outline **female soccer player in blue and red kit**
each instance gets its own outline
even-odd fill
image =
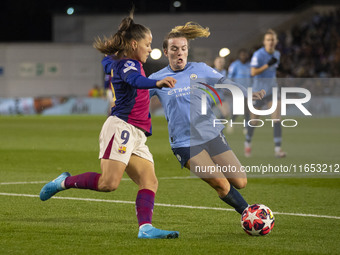
[[[154,199],[158,186],[158,182],[155,175],[153,158],[146,144],[146,136],[151,135],[151,117],[149,111],[149,89],[166,87],[173,88],[176,81],[173,77],[156,80],[146,78],[142,65],[147,59],[151,51],[152,34],[150,30],[142,25],[134,23],[131,11],[130,16],[123,19],[116,34],[103,40],[98,39],[94,44],[95,48],[107,55],[102,62],[106,74],[113,72],[112,83],[116,99],[115,105],[112,109],[111,114],[105,122],[103,126],[99,137],[101,166],[102,173],[89,172],[73,176],[66,172],[44,186],[39,194],[42,201],[49,199],[58,192],[69,188],[86,189],[104,192],[116,191],[125,170],[129,176],[139,187],[136,202],[136,210],[139,227],[138,238],[177,238],[179,234],[177,231],[166,231],[155,228],[151,225],[154,203]]]

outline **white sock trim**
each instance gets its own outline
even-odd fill
[[[138,228],[140,229],[145,226],[149,225],[152,226],[152,224],[148,223],[144,224],[143,224]]]
[[[65,186],[65,181],[64,179],[61,183],[61,187],[65,190],[66,189]]]

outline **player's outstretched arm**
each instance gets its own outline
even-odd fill
[[[262,89],[261,91],[253,92],[252,99],[255,100],[262,100],[264,97],[266,93],[265,90]]]
[[[175,85],[177,81],[172,77],[165,77],[165,78],[156,82],[156,86],[159,88],[166,87],[173,88]]]
[[[251,67],[251,76],[255,76],[260,74],[270,67],[271,66],[277,63],[278,60],[274,57],[272,57],[268,62],[268,63],[258,68],[254,67]]]

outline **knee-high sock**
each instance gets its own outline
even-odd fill
[[[101,175],[101,174],[93,172],[87,172],[82,174],[68,177],[65,179],[65,183],[64,184],[66,189],[72,188],[85,189],[95,190],[98,191],[98,181]]]
[[[248,106],[245,106],[245,112],[244,117],[246,124],[245,122],[245,127],[249,128],[248,127],[249,125],[248,124],[249,119],[250,121],[250,116]]]
[[[282,138],[282,132],[281,123],[279,122],[274,122],[274,143],[276,147],[280,147],[281,146]]]
[[[242,214],[243,210],[247,207],[248,207],[248,203],[247,203],[239,192],[231,185],[230,186],[230,190],[228,194],[224,197],[222,198],[220,197],[221,201],[222,200],[229,205],[235,208],[235,209],[238,213]]]
[[[252,137],[253,136],[255,127],[249,126],[247,126],[246,142],[251,143]]]
[[[152,223],[152,219],[154,203],[155,194],[153,191],[146,189],[140,189],[137,195],[136,202],[136,212],[139,226],[149,223],[150,224]]]

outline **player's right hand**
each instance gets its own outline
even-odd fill
[[[156,82],[156,86],[160,88],[165,87],[174,88],[177,81],[177,80],[172,77],[165,77],[165,78]]]
[[[253,100],[262,100],[266,94],[265,90],[262,89],[261,91],[253,92],[252,97]]]
[[[271,66],[275,64],[275,62],[276,64],[278,60],[274,57],[272,57],[268,62],[268,64],[267,62],[268,66]]]

